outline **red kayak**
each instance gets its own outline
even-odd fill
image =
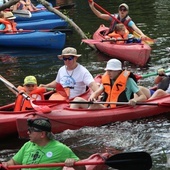
[[[32,115],[36,114],[37,111],[39,113],[37,114],[42,114],[46,115],[50,108],[50,111],[57,108],[62,110],[62,108],[69,104],[61,101],[61,99],[56,101],[51,98],[52,96],[50,95],[54,92],[48,92],[46,93],[45,94],[45,99],[47,99],[41,102],[40,100],[41,105],[39,105],[32,103],[32,105],[34,109],[30,110],[22,111],[14,111],[14,109],[15,103],[8,104],[0,107],[0,136],[3,137],[8,137],[8,135],[15,135],[17,134],[16,119],[19,118],[28,118],[29,113],[30,114]],[[86,99],[88,98],[91,92],[90,89],[86,91],[87,92],[83,94],[79,97],[82,97]],[[52,100],[46,100],[50,98]]]
[[[101,25],[94,34],[93,36],[93,40],[96,40],[97,43],[95,43],[96,48],[103,53],[104,53],[114,58],[120,59],[120,60],[124,61],[128,61],[132,63],[140,66],[144,66],[147,62],[150,56],[151,51],[151,47],[147,44],[143,43],[135,43],[117,44],[108,42],[105,42],[101,41],[105,39],[102,33],[103,32],[107,31],[109,28],[104,26],[105,25]],[[89,41],[89,44],[93,43]],[[88,44],[88,41],[87,42]]]
[[[118,106],[115,108],[109,108],[96,110],[82,109],[70,109],[69,106],[69,102],[65,101],[52,101],[50,102],[59,103],[55,106],[51,107],[51,112],[46,114],[38,113],[30,114],[24,117],[21,117],[17,118],[17,127],[19,135],[22,138],[27,138],[27,119],[29,118],[44,117],[49,118],[52,124],[53,129],[51,130],[55,133],[58,133],[68,129],[72,129],[73,130],[86,126],[99,126],[107,124],[118,121],[125,121],[143,118],[149,117],[161,114],[170,112],[170,95],[164,97],[155,99],[146,102],[138,103],[135,107],[127,105],[126,103],[122,106]],[[51,101],[36,101],[34,102],[38,105],[44,105]],[[118,103],[121,104],[121,102]]]

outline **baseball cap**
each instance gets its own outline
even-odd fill
[[[51,124],[49,120],[50,119],[44,118],[37,118],[35,119],[28,119],[27,121],[28,127],[32,127],[35,128],[40,131],[44,131],[47,132],[47,137],[50,139],[55,139],[55,137],[53,133],[51,132],[52,126],[51,128]]]
[[[107,63],[105,70],[107,71],[108,70],[113,70],[117,71],[118,70],[122,70],[122,63],[117,59],[110,59]]]
[[[37,79],[33,76],[26,76],[24,80],[24,84],[22,85],[33,84],[37,84]]]
[[[125,3],[123,3],[119,5],[119,8],[123,6],[128,10],[129,10],[129,6]]]
[[[82,54],[77,54],[77,50],[75,48],[71,47],[68,47],[62,50],[62,54],[57,56],[59,57],[58,58],[62,60],[63,58],[63,56],[73,56],[80,57],[81,55]]]

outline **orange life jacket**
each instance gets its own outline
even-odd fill
[[[126,70],[124,71],[120,74],[112,86],[111,83],[111,82],[108,74],[106,72],[102,77],[102,83],[104,86],[105,92],[107,95],[106,103],[107,102],[116,102],[121,101],[121,103],[123,99],[123,101],[127,101],[127,98],[125,92],[126,88],[126,84],[129,76],[130,75],[130,71],[126,71]],[[117,106],[113,104],[112,105],[111,103],[111,108],[113,108]],[[105,104],[106,108],[108,105],[109,104]]]
[[[121,39],[128,39],[129,32],[126,28],[125,32],[126,33],[122,36],[114,31],[115,32],[113,32],[109,34],[107,35],[112,38],[112,37],[116,39],[116,40]],[[116,41],[116,44],[124,44],[124,41]]]
[[[15,102],[15,106],[14,111],[23,111],[32,109],[32,105],[31,105],[30,101],[23,97],[22,94],[19,94],[17,97]],[[37,100],[44,100],[44,92],[46,92],[46,89],[42,87],[37,87],[36,89],[31,92],[29,96],[33,99],[35,100],[39,99]],[[20,90],[24,90],[25,92],[25,88],[20,86],[17,88]]]
[[[15,22],[11,22],[6,20],[2,18],[0,18],[0,23],[1,23],[5,25],[4,33],[5,31],[9,32],[7,31],[12,30],[14,32],[16,32],[17,31],[16,26],[17,24]]]

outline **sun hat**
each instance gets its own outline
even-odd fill
[[[37,84],[37,79],[33,76],[26,76],[24,80],[24,84],[22,85],[33,84]]]
[[[28,119],[27,121],[28,127],[32,127],[37,129],[38,130],[47,132],[47,137],[50,139],[55,139],[55,137],[53,133],[51,131],[52,127],[51,129],[51,124],[49,120],[50,119],[44,118],[38,118],[34,119]]]
[[[113,70],[117,71],[118,70],[122,70],[122,63],[117,59],[110,59],[107,63],[106,68],[103,70],[107,70],[105,71],[109,70]]]
[[[10,20],[15,19],[17,18],[12,14],[14,13],[11,12],[4,12],[4,17]]]
[[[129,6],[125,3],[123,3],[119,5],[119,8],[123,6],[124,7],[129,11]]]
[[[58,58],[62,60],[63,58],[63,56],[73,56],[80,57],[81,55],[82,54],[77,54],[77,50],[75,48],[71,47],[68,47],[62,50],[62,54],[57,56],[59,57]]]

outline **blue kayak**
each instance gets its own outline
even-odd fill
[[[51,19],[61,19],[61,17],[47,10],[41,10],[39,11],[31,12],[32,15],[31,18],[20,17],[20,16],[15,15],[16,17],[15,21],[26,21],[27,20],[28,21],[40,19],[46,19],[44,20]]]
[[[13,47],[30,47],[41,48],[58,49],[63,49],[65,45],[66,38],[66,34],[65,33],[57,32],[46,32],[34,31],[30,31],[28,32],[11,33],[5,34],[0,34],[0,46]]]
[[[21,29],[19,28],[26,29],[36,30],[45,29],[51,29],[55,28],[60,27],[64,28],[68,26],[68,24],[65,20],[61,19],[49,19],[47,20],[41,19],[37,20],[25,21],[18,21],[17,24],[17,29]]]

